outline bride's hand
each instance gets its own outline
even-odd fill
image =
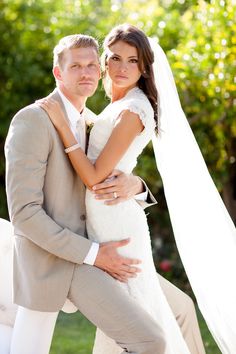
[[[68,122],[65,116],[59,103],[55,100],[51,98],[47,97],[36,101],[35,103],[37,103],[41,108],[45,110],[56,129],[60,131],[62,129],[66,126],[68,126]]]

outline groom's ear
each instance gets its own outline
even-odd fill
[[[56,80],[61,81],[62,79],[60,70],[59,66],[54,66],[52,72],[53,70],[53,74]]]

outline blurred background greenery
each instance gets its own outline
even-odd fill
[[[0,81],[0,217],[8,218],[5,193],[4,176],[5,172],[3,147],[8,128],[13,115],[24,106],[49,93],[54,87],[54,80],[51,73],[52,65],[52,49],[61,37],[73,33],[84,33],[96,37],[101,44],[106,34],[115,25],[126,22],[132,23],[145,31],[147,35],[157,37],[168,57],[173,71],[183,106],[206,161],[211,174],[233,219],[236,220],[236,171],[235,167],[236,147],[236,100],[235,91],[236,79],[235,75],[236,59],[236,26],[235,21],[236,1],[213,0],[209,1],[169,0],[92,0],[0,0],[0,66],[1,70]],[[157,267],[164,275],[188,291],[189,286],[178,255],[172,234],[161,181],[156,170],[151,144],[146,149],[140,160],[135,172],[144,178],[159,201],[158,205],[149,210],[149,219],[153,244],[153,249]],[[98,114],[108,103],[101,85],[94,96],[88,102],[88,106]]]

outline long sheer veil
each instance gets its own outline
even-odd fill
[[[155,55],[154,70],[155,80],[159,95],[160,114],[159,123],[159,134],[153,137],[153,145],[157,166],[163,182],[165,195],[176,242],[181,258],[199,306],[208,326],[223,354],[231,354],[236,353],[236,283],[235,279],[236,265],[236,231],[232,221],[211,178],[201,153],[181,106],[172,73],[166,57],[162,49],[155,40],[150,38],[150,43]]]

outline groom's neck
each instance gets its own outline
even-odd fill
[[[80,113],[82,112],[84,108],[86,103],[87,97],[83,96],[76,95],[70,92],[63,86],[58,85],[58,86],[60,90],[63,94]]]

